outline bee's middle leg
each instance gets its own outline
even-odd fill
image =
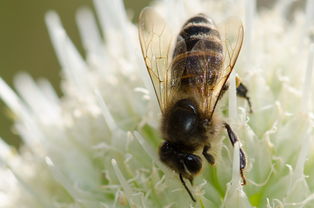
[[[213,156],[207,152],[210,148],[210,147],[209,145],[205,145],[203,149],[202,155],[203,154],[205,158],[208,162],[209,163],[212,165],[216,164],[215,163],[215,160]]]

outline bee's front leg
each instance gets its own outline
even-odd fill
[[[240,146],[240,172],[242,180],[242,185],[245,185],[246,183],[246,181],[243,171],[245,169],[246,165],[246,158],[245,154],[241,148]],[[236,135],[231,128],[229,124],[225,123],[224,124],[224,125],[226,129],[230,140],[233,146],[234,146],[235,143],[239,141]]]

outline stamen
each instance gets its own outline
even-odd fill
[[[94,93],[95,93],[96,101],[97,101],[99,106],[101,110],[101,112],[107,124],[111,131],[112,132],[116,131],[118,129],[117,125],[112,116],[103,98],[98,90],[95,90]]]
[[[245,38],[244,42],[245,46],[245,55],[247,56],[247,60],[252,60],[252,39],[253,33],[254,19],[256,12],[256,0],[245,0]]]
[[[97,27],[97,24],[94,16],[90,10],[86,8],[85,8],[78,10],[77,16],[76,18],[79,30],[82,40],[84,47],[87,51],[88,53],[92,55],[99,54],[101,57],[103,51],[99,50],[102,48],[103,42]]]
[[[308,58],[306,71],[304,81],[303,89],[302,104],[302,110],[305,114],[306,113],[311,109],[309,109],[311,98],[310,100],[311,94],[312,76],[313,65],[314,55],[314,46],[313,42],[310,46],[310,49]]]
[[[117,164],[117,161],[114,159],[111,160],[111,161],[114,171],[115,172],[118,179],[120,183],[124,190],[125,195],[131,207],[135,206],[134,202],[133,201],[131,196],[133,193],[132,189],[131,188],[122,174]]]

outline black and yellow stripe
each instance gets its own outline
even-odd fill
[[[223,63],[223,48],[219,32],[216,27],[213,21],[203,14],[198,14],[188,20],[183,26],[181,31],[178,36],[173,56],[172,69],[172,79],[180,80],[180,87],[188,86],[190,87],[205,83],[210,85],[215,83],[217,73],[220,69]]]

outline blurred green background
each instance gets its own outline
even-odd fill
[[[49,80],[60,95],[59,85],[60,81],[60,67],[51,44],[44,20],[44,17],[47,11],[54,10],[60,15],[62,22],[67,32],[78,49],[83,53],[81,44],[76,25],[75,17],[76,11],[83,6],[93,9],[93,0],[29,0],[25,1],[7,0],[0,0],[0,76],[12,87],[14,77],[17,73],[23,71],[29,73],[35,78],[43,77]],[[12,121],[8,116],[8,111],[2,101],[0,101],[0,137],[10,144],[15,145],[19,144],[19,137],[14,134],[12,127]],[[134,14],[132,20],[136,20],[141,8],[147,5],[150,0],[125,0],[125,5],[130,14]]]

